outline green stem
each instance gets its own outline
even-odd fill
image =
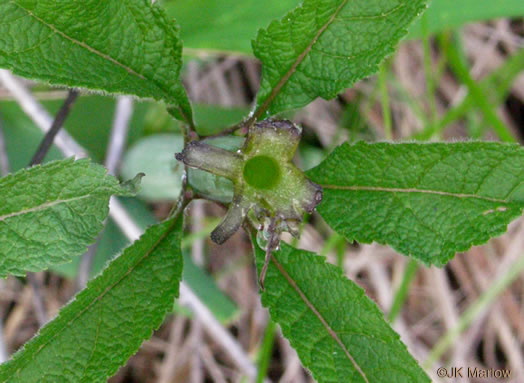
[[[261,349],[259,354],[258,363],[258,373],[256,381],[258,383],[262,383],[265,379],[271,358],[272,354],[273,348],[276,332],[276,326],[274,322],[270,319],[269,319],[266,327]]]
[[[407,298],[408,293],[409,289],[419,267],[419,265],[417,261],[413,259],[410,259],[405,269],[404,273],[403,278],[400,285],[395,294],[393,303],[390,311],[388,315],[388,320],[392,323],[394,322],[401,310]]]
[[[497,298],[520,274],[524,269],[524,253],[513,263],[502,277],[494,281],[464,312],[460,318],[456,326],[450,329],[444,334],[433,348],[423,365],[426,368],[431,368],[434,364],[454,343],[457,339],[475,320],[481,316],[488,306],[492,304]]]

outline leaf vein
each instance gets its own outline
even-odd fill
[[[150,256],[153,252],[172,231],[175,227],[176,222],[180,218],[173,219],[172,223],[158,239],[152,244],[147,252],[139,259],[116,281],[108,286],[96,296],[80,311],[73,317],[44,343],[40,347],[32,356],[32,360],[48,345],[57,338],[59,334],[70,326],[87,312],[99,301],[107,294],[124,280],[146,259]],[[23,364],[16,370],[16,374],[19,375],[21,370],[25,368],[30,361],[27,361],[27,363]],[[124,256],[123,252],[120,256]]]
[[[136,76],[143,80],[147,79],[141,74],[133,70],[133,69],[110,56],[90,46],[84,42],[69,36],[65,33],[56,28],[54,25],[48,23],[44,20],[34,14],[34,13],[17,3],[13,0],[11,0],[11,4],[12,3],[29,14],[32,17],[56,33],[75,44],[106,60],[110,61],[116,65],[121,67],[131,74]]]
[[[353,186],[335,185],[320,185],[325,189],[337,190],[360,191],[380,192],[401,193],[421,193],[430,194],[453,197],[458,198],[469,199],[467,198],[476,199],[492,202],[506,204],[510,204],[510,201],[504,199],[500,199],[464,193],[456,193],[434,190],[421,189],[411,188],[393,188],[385,187],[363,186],[351,185]]]
[[[92,197],[92,194],[87,194],[87,195],[65,199],[59,199],[54,201],[46,202],[40,205],[15,212],[3,215],[0,216],[0,222],[4,221],[10,218],[39,211],[48,209],[63,203],[67,204],[73,202],[87,198]]]
[[[307,297],[294,280],[287,272],[284,268],[272,254],[271,258],[273,262],[284,277],[291,286],[314,314],[318,318],[329,334],[341,348],[344,352],[347,357],[351,362],[355,368],[363,378],[366,383],[370,383],[366,375],[351,354],[338,335],[331,327],[317,309]]]
[[[297,68],[303,61],[307,55],[311,50],[313,46],[324,32],[335,20],[338,15],[344,7],[347,4],[348,0],[344,0],[337,8],[333,14],[329,19],[319,30],[308,45],[304,50],[297,58],[289,69],[272,90],[266,100],[256,112],[252,118],[255,120],[259,118],[267,109],[276,97],[280,91],[288,81]]]

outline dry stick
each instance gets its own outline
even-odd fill
[[[46,132],[50,129],[53,122],[53,118],[26,88],[7,70],[0,69],[0,81],[12,95],[22,109],[33,121],[40,129]],[[65,130],[60,131],[55,139],[55,144],[63,153],[67,157],[74,156],[78,158],[83,157],[87,157],[87,153]]]
[[[194,312],[206,329],[207,334],[213,337],[229,356],[242,370],[252,382],[256,379],[257,371],[256,367],[239,344],[214,316],[211,312],[201,301],[197,299],[194,293],[183,281],[180,285],[180,303],[186,305]]]
[[[203,324],[209,336],[213,338],[231,358],[238,368],[252,380],[256,379],[257,373],[257,368],[236,340],[220,323],[209,309],[201,301],[183,281],[180,284],[180,301],[191,309]],[[45,110],[23,86],[23,85],[8,72],[7,75],[0,70],[0,80],[3,80],[2,75],[9,78],[13,96],[20,105],[31,105],[32,108],[24,109],[26,113],[36,124],[40,129],[46,131],[48,127],[43,124],[42,116],[48,114]],[[110,216],[130,241],[134,241],[139,238],[143,231],[137,225],[120,202],[113,196],[110,201]],[[85,153],[85,150],[71,138],[71,146],[66,145],[63,141],[58,147],[64,154],[75,155],[75,153]],[[74,152],[77,148],[78,152]]]
[[[120,96],[118,100],[116,107],[114,119],[108,148],[105,161],[105,165],[111,175],[116,175],[123,152],[129,128],[129,123],[133,113],[133,99],[129,96]]]
[[[202,359],[204,366],[208,372],[211,377],[213,382],[218,383],[227,383],[226,379],[219,366],[215,360],[213,355],[208,346],[203,343],[200,347],[199,353]]]
[[[100,234],[96,240],[94,244],[90,245],[85,253],[81,257],[80,263],[78,267],[78,272],[76,280],[76,287],[78,291],[84,289],[87,285],[92,268],[93,263],[100,238]]]
[[[168,383],[173,381],[175,377],[175,372],[177,357],[179,356],[180,346],[183,336],[186,319],[182,316],[178,316],[172,320],[168,343],[165,348],[162,363],[158,368],[157,379],[156,383]]]
[[[117,171],[124,149],[129,127],[129,122],[133,112],[133,99],[129,96],[120,96],[118,100],[116,107],[109,143],[106,155],[105,164],[109,174],[116,175]],[[95,243],[89,247],[82,257],[78,270],[77,283],[77,288],[80,290],[86,286],[91,272],[93,263],[100,238],[100,234]]]
[[[29,164],[30,167],[41,163],[53,144],[55,138],[62,127],[70,112],[72,106],[78,96],[78,92],[75,90],[70,90],[66,99],[57,114],[50,128],[45,135],[38,148],[36,152],[32,158]]]
[[[42,285],[40,281],[37,277],[35,273],[27,272],[26,278],[30,285],[32,290],[32,298],[36,317],[40,327],[44,325],[47,321],[47,313],[42,293]]]

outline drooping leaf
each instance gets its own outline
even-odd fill
[[[463,0],[459,1],[451,0],[432,0],[429,8],[426,13],[427,25],[427,32],[431,34],[458,27],[466,23],[475,22],[499,18],[507,18],[520,17],[524,16],[524,3],[520,0],[505,0],[491,1],[485,0],[481,1],[475,0]],[[421,37],[423,35],[422,30],[421,21],[417,20],[410,29],[408,37],[411,38]]]
[[[135,353],[143,341],[151,336],[154,329],[158,328],[167,312],[172,309],[174,298],[178,296],[180,282],[182,274],[182,259],[180,247],[182,220],[180,217],[176,222],[169,221],[153,226],[137,241],[112,262],[104,272],[90,283],[70,304],[63,308],[57,318],[50,322],[8,362],[0,366],[0,381],[17,383],[94,382],[106,381],[129,357]]]
[[[322,216],[331,227],[351,241],[356,240],[364,243],[377,242],[390,245],[401,253],[414,256],[428,264],[443,265],[457,253],[487,242],[490,238],[504,233],[509,222],[522,214],[524,207],[524,150],[518,145],[474,142],[422,144],[409,143],[403,144],[376,143],[370,144],[361,142],[354,145],[344,144],[334,150],[322,164],[308,172],[308,176],[324,188],[324,199],[318,209]]]
[[[24,275],[26,271],[41,271],[53,265],[69,262],[74,256],[82,254],[103,227],[102,223],[108,213],[108,204],[110,196],[114,194],[131,196],[135,193],[134,183],[121,184],[101,166],[93,164],[88,160],[80,160],[66,159],[20,171],[0,179],[0,194],[2,201],[0,205],[0,278],[9,274]]]
[[[382,59],[393,52],[394,47],[406,33],[406,28],[426,6],[426,0],[305,0],[303,4],[286,15],[280,20],[272,22],[267,29],[261,30],[253,44],[254,55],[260,59],[263,65],[261,86],[257,98],[257,107],[254,117],[259,118],[264,116],[266,112],[271,115],[290,109],[298,108],[306,105],[318,97],[329,99],[358,80],[374,73]]]
[[[343,276],[340,269],[326,262],[324,257],[302,250],[298,250],[282,242],[282,249],[274,253],[265,280],[265,290],[262,294],[262,304],[269,308],[272,320],[279,324],[284,335],[296,350],[304,366],[310,370],[314,378],[320,383],[328,382],[337,383],[342,382],[389,383],[393,382],[412,383],[430,382],[430,380],[409,353],[396,334],[385,321],[383,314],[358,285]],[[264,262],[265,253],[257,246],[256,251],[256,261],[259,272]]]
[[[79,2],[74,0],[0,0],[0,67],[6,68],[21,76],[48,81],[53,84],[81,87],[113,93],[122,93],[160,100],[178,108],[178,112],[188,123],[192,120],[189,102],[179,79],[182,62],[182,46],[177,25],[167,17],[162,9],[146,0],[88,0]]]

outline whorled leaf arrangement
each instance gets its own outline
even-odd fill
[[[522,213],[524,202],[524,155],[521,147],[491,143],[419,144],[345,144],[334,151],[322,164],[305,175],[290,162],[299,142],[300,129],[290,122],[256,121],[264,117],[306,105],[317,97],[330,98],[358,80],[371,74],[405,34],[408,26],[426,6],[426,0],[305,0],[303,4],[260,32],[252,47],[264,68],[255,110],[245,124],[251,130],[239,154],[196,141],[187,145],[178,158],[186,164],[233,180],[233,199],[226,217],[211,237],[221,244],[245,221],[271,227],[274,233],[287,230],[297,235],[297,223],[320,202],[320,185],[324,190],[324,199],[318,210],[326,221],[349,240],[386,242],[398,250],[432,264],[442,265],[456,253],[504,232],[509,221]],[[148,0],[0,0],[0,66],[26,77],[44,80],[50,83],[163,100],[172,114],[193,126],[191,107],[180,81],[182,46],[177,25]],[[182,269],[180,243],[182,220],[181,216],[152,227],[120,256],[9,362],[0,367],[0,382],[106,381],[159,325],[177,296]],[[336,268],[317,255],[282,244],[282,249],[273,253],[256,248],[256,259],[261,275],[268,260],[266,289],[261,298],[309,370],[319,382],[425,382],[429,380],[385,321],[374,303]],[[0,180],[0,192],[7,202],[0,207],[0,276],[40,270],[81,253],[101,229],[110,194],[132,195],[132,190],[87,161],[65,160],[14,174]],[[224,193],[216,199],[227,201],[231,193]]]

